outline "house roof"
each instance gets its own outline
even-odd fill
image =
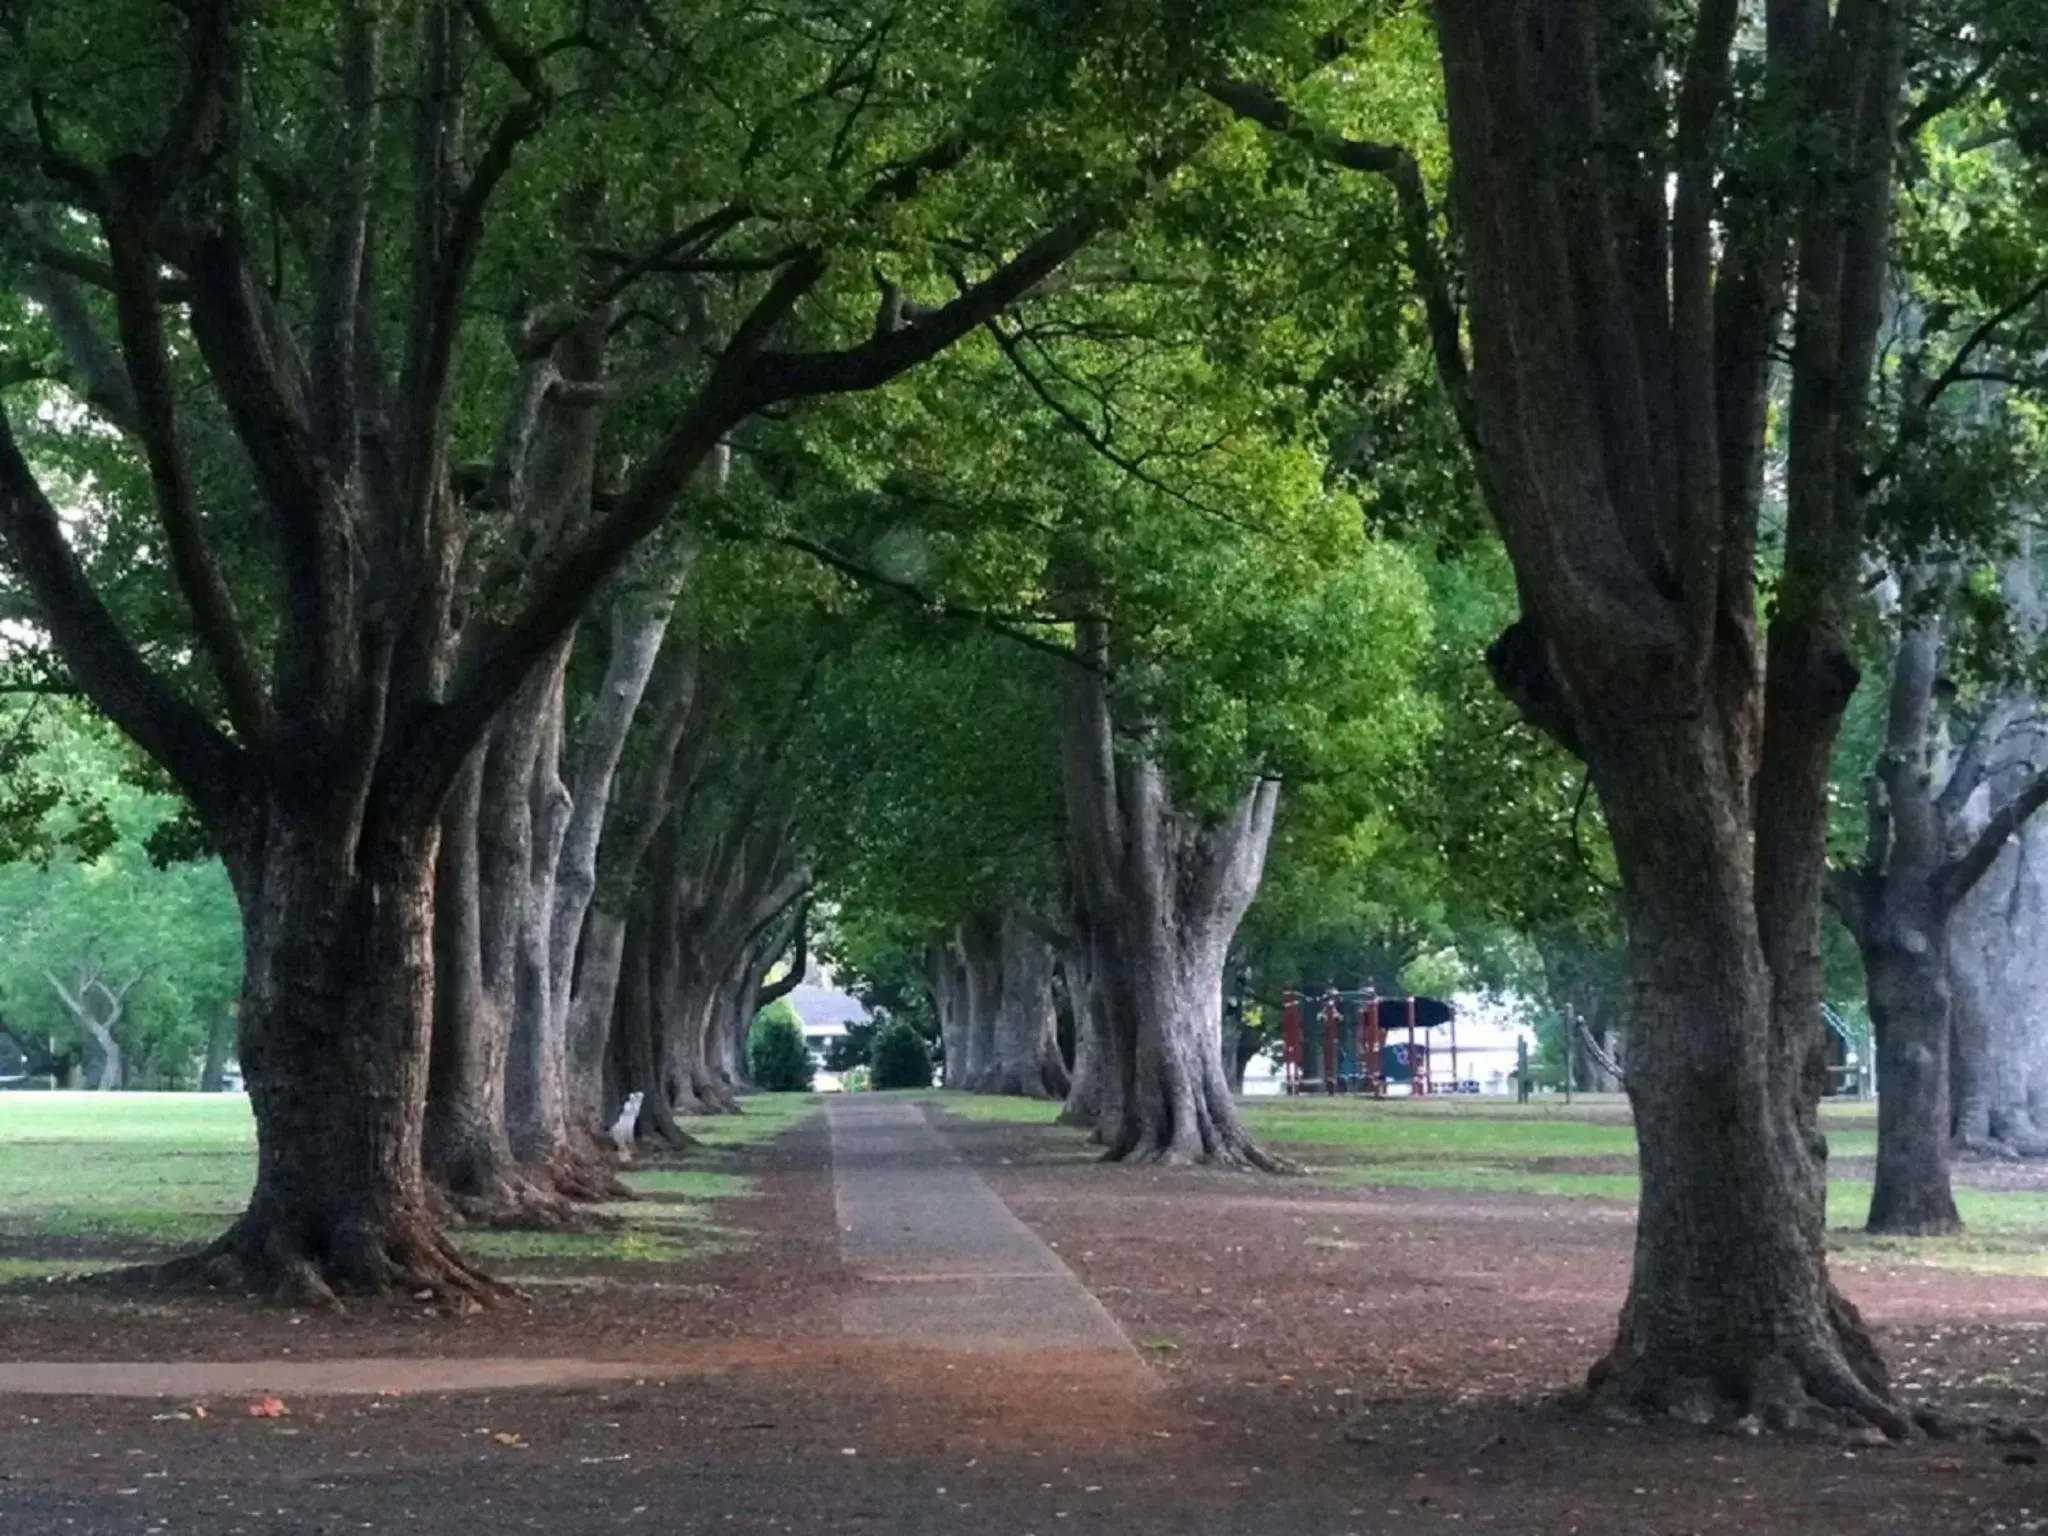
[[[794,989],[788,998],[806,1030],[868,1022],[869,1015],[865,1007],[852,995],[834,988],[805,984]]]

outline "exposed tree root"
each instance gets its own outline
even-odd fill
[[[1914,1419],[1892,1399],[1881,1357],[1854,1307],[1838,1293],[1830,1293],[1828,1326],[1807,1339],[1789,1341],[1743,1367],[1718,1375],[1701,1374],[1714,1363],[1701,1351],[1629,1354],[1623,1341],[1590,1371],[1585,1394],[1589,1406],[1609,1418],[1630,1423],[1663,1416],[1694,1425],[1749,1431],[1838,1433],[1874,1429],[1894,1440],[1909,1439],[1914,1431]]]
[[[1960,1155],[1988,1159],[2010,1160],[2048,1158],[2048,1137],[2030,1122],[2016,1117],[2001,1117],[2005,1123],[1995,1123],[1986,1136],[1967,1135],[1958,1137],[1951,1143],[1952,1151]]]
[[[638,1198],[637,1193],[620,1178],[616,1163],[611,1159],[592,1151],[581,1154],[566,1152],[549,1168],[549,1177],[554,1186],[566,1199],[586,1205],[630,1201]]]
[[[2023,1154],[2009,1143],[1997,1137],[1966,1134],[1954,1137],[1951,1143],[1951,1152],[1953,1156],[1991,1161],[2009,1161],[2019,1159]]]
[[[1946,1237],[1958,1235],[1965,1229],[1960,1217],[1951,1212],[1940,1212],[1908,1214],[1892,1212],[1873,1216],[1864,1229],[1869,1235],[1904,1237]]]
[[[422,1213],[311,1229],[246,1213],[225,1234],[198,1252],[127,1273],[155,1290],[211,1290],[266,1297],[289,1304],[343,1312],[345,1298],[405,1295],[471,1309],[497,1304],[517,1293],[477,1268],[450,1244]]]
[[[1101,1112],[1099,1104],[1069,1097],[1056,1118],[1058,1125],[1087,1129],[1096,1132],[1098,1140]]]
[[[708,1073],[693,1072],[678,1075],[670,1099],[675,1115],[685,1117],[736,1114],[741,1112],[735,1092]]]
[[[1179,1137],[1163,1140],[1139,1137],[1124,1141],[1107,1141],[1103,1161],[1129,1166],[1200,1167],[1281,1175],[1297,1175],[1304,1171],[1301,1165],[1262,1147],[1243,1134],[1217,1135],[1212,1132],[1207,1138]]]
[[[1065,1100],[1070,1086],[1064,1067],[1051,1063],[1025,1062],[997,1063],[980,1075],[970,1091],[981,1095],[1022,1097],[1044,1100]]]
[[[678,1150],[699,1145],[696,1138],[683,1131],[664,1092],[658,1089],[643,1093],[639,1115],[635,1128],[635,1141]]]
[[[429,1213],[437,1227],[484,1227],[531,1230],[561,1230],[577,1228],[583,1215],[571,1196],[559,1189],[543,1170],[493,1168],[485,1178],[474,1177],[455,1187],[430,1179],[428,1187]]]
[[[487,1194],[436,1192],[436,1224],[446,1226],[553,1232],[590,1232],[618,1226],[618,1220],[590,1208],[610,1198],[601,1194],[581,1195],[545,1175],[539,1178],[523,1177]]]

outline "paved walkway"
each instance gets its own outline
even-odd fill
[[[1025,1351],[1110,1351],[1136,1362],[1135,1351],[1108,1313],[1062,1261],[952,1152],[915,1102],[851,1094],[831,1101],[829,1111],[840,1250],[852,1284],[841,1310],[844,1332],[958,1350]]]
[[[1096,1389],[1148,1391],[1157,1381],[1108,1313],[1067,1267],[946,1144],[917,1103],[856,1094],[831,1101],[829,1120],[839,1244],[849,1283],[840,1311],[843,1335],[965,1352],[1027,1352],[1043,1356],[1048,1369],[1080,1368]],[[472,1392],[531,1387],[568,1387],[684,1375],[703,1365],[686,1350],[677,1359],[630,1361],[516,1357],[126,1362],[0,1362],[0,1393],[191,1399],[267,1394],[293,1397]]]
[[[283,1396],[377,1396],[399,1394],[488,1391],[528,1387],[571,1387],[654,1377],[664,1373],[644,1363],[540,1358],[415,1358],[316,1360],[119,1362],[0,1362],[0,1393],[135,1398],[196,1398],[272,1394]]]

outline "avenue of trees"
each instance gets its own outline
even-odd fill
[[[1827,1275],[1824,1001],[1868,1001],[1882,1092],[1875,1230],[1952,1231],[1951,1155],[2048,1156],[2048,737],[2041,714],[2043,386],[2048,384],[2048,71],[2025,7],[2006,0],[1488,0],[1067,4],[677,0],[19,0],[0,9],[0,915],[0,1020],[20,1050],[105,1086],[218,1080],[230,1022],[258,1124],[258,1182],[234,1228],[162,1278],[321,1300],[404,1287],[489,1299],[498,1289],[444,1234],[459,1222],[566,1223],[619,1189],[606,1128],[637,1092],[640,1137],[685,1146],[691,1117],[738,1109],[753,1026],[824,955],[888,1016],[890,1075],[916,1080],[921,1034],[950,1088],[1058,1099],[1114,1160],[1281,1170],[1234,1108],[1250,1016],[1288,984],[1493,985],[1535,998],[1622,1067],[1641,1146],[1642,1199],[1629,1299],[1592,1386],[1617,1413],[1910,1430],[1871,1335]]]

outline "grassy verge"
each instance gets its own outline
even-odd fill
[[[1331,1189],[1404,1188],[1633,1203],[1638,1195],[1633,1128],[1613,1115],[1611,1102],[1565,1104],[1553,1098],[1522,1106],[1507,1102],[1442,1099],[1421,1102],[1315,1099],[1246,1101],[1246,1124],[1260,1140],[1307,1166],[1312,1184]],[[1831,1244],[1841,1263],[1883,1265],[1910,1264],[1983,1273],[2048,1276],[2048,1192],[1959,1190],[1955,1198],[1968,1230],[1960,1237],[1944,1239],[1874,1239],[1859,1232],[1872,1192],[1865,1180],[1838,1178],[1829,1182]],[[1058,1108],[1037,1102],[934,1092],[918,1095],[967,1120],[1049,1126]],[[1823,1105],[1831,1148],[1838,1159],[1874,1156],[1875,1137],[1869,1105]]]
[[[255,1138],[246,1098],[230,1095],[0,1093],[0,1284],[89,1271],[158,1257],[212,1238],[240,1212],[254,1178]],[[589,1232],[461,1231],[458,1243],[507,1278],[573,1278],[579,1265],[670,1264],[744,1244],[745,1232],[713,1219],[713,1202],[746,1195],[755,1181],[731,1169],[737,1151],[781,1133],[817,1107],[812,1095],[750,1096],[743,1114],[690,1122],[688,1128],[702,1143],[676,1162],[630,1169],[624,1179],[643,1199],[604,1207],[605,1226]]]

